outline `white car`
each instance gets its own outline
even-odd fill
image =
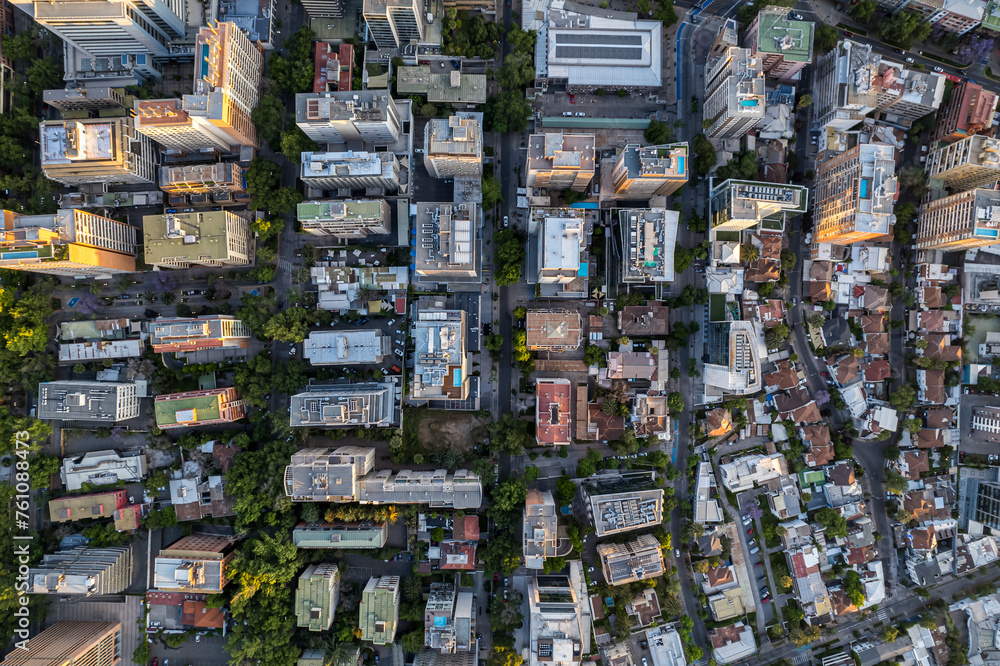
[[[914,59],[911,57],[906,57],[905,60],[908,63],[912,64],[914,63]]]
[[[943,73],[944,71],[941,67],[937,66],[933,68],[933,71],[939,73]]]
[[[504,216],[503,221],[503,225],[505,228],[509,226],[509,218],[508,216]]]

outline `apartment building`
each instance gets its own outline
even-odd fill
[[[943,102],[947,80],[943,74],[909,69],[900,64],[883,61],[879,67],[881,84],[878,89],[876,101],[876,109],[887,122],[908,127],[915,121],[929,114],[937,112]]]
[[[400,164],[394,154],[387,152],[348,151],[346,152],[322,153],[303,152],[301,156],[301,166],[300,177],[307,186],[325,191],[345,190],[350,191],[380,191],[386,194],[396,193],[400,188]]]
[[[37,417],[42,420],[73,421],[97,425],[101,424],[110,426],[139,416],[139,400],[134,383],[123,383],[76,380],[65,380],[39,383],[38,392]]]
[[[898,183],[895,173],[895,148],[888,144],[868,143],[858,145],[819,164],[817,168],[816,189],[813,217],[816,230],[814,242],[848,245],[856,242],[875,239],[890,233],[895,219],[893,213],[895,200],[898,195]]]
[[[28,640],[23,649],[16,647],[0,662],[0,666],[117,666],[129,657],[122,656],[122,626],[120,622],[59,621]]]
[[[992,91],[986,90],[979,84],[966,80],[953,88],[950,100],[938,117],[932,137],[933,141],[956,142],[975,134],[989,135],[992,131],[993,115],[997,107],[998,95]]]
[[[709,358],[703,369],[703,382],[705,386],[705,397],[707,402],[720,402],[724,396],[753,394],[761,389],[761,362],[759,346],[757,341],[760,336],[759,323],[740,320],[729,322],[710,322],[708,332],[708,344]]]
[[[707,62],[705,73],[705,98],[703,115],[706,121],[706,135],[712,138],[740,138],[763,120],[766,110],[765,93],[765,78],[762,59],[753,56],[750,49],[730,47],[718,58]]]
[[[240,198],[246,198],[245,169],[235,162],[206,164],[165,167],[160,168],[159,188],[170,196],[199,195],[213,195],[216,201],[234,201]]]
[[[931,152],[927,160],[926,171],[930,179],[939,179],[943,184],[954,192],[979,187],[988,186],[1000,180],[1000,140],[978,135],[973,135],[961,140],[941,147]]]
[[[321,563],[319,564],[310,564],[299,577],[294,601],[296,625],[314,632],[330,630],[338,602],[341,577],[338,563]]]
[[[150,323],[149,330],[149,340],[155,353],[171,353],[181,358],[192,356],[198,352],[207,350],[223,357],[245,356],[251,335],[250,329],[240,320],[231,315],[206,315],[192,318],[160,317]]]
[[[744,39],[744,46],[751,51],[752,57],[760,59],[764,73],[768,77],[788,84],[800,80],[802,69],[813,61],[814,22],[790,18],[792,13],[787,7],[769,6],[763,8],[747,29]]]
[[[562,352],[578,350],[583,340],[582,318],[578,312],[562,309],[533,309],[527,311],[525,324],[526,334],[526,345],[528,349],[534,351]]]
[[[916,249],[930,249],[948,251],[958,251],[996,244],[1000,233],[1000,190],[976,188],[924,203],[920,209],[915,245]]]
[[[588,276],[587,259],[587,243],[584,213],[582,209],[562,208],[532,209],[529,224],[529,235],[536,235],[534,241],[537,246],[537,269],[533,277],[536,283],[546,284],[568,285]],[[573,293],[586,293],[584,288],[576,288]]]
[[[779,231],[783,230],[785,217],[799,214],[805,212],[808,196],[808,189],[802,186],[765,183],[754,181],[729,179],[711,188],[709,198],[709,221],[711,228],[717,231],[739,231],[755,226],[761,222],[764,229]]]
[[[611,181],[614,191],[614,199],[622,201],[647,201],[650,197],[659,195],[670,196],[688,181],[688,143],[674,143],[657,146],[649,146],[641,147],[636,144],[628,144],[616,158],[611,174]]]
[[[723,486],[731,492],[738,493],[748,490],[772,480],[788,475],[788,464],[783,454],[776,453],[768,455],[754,454],[744,456],[720,465],[719,470]]]
[[[315,41],[313,93],[350,91],[353,84],[354,66],[354,45],[347,43],[334,44],[327,42]],[[311,18],[316,18],[326,15],[331,18],[342,18],[343,10],[340,0],[307,0],[302,4]]]
[[[464,400],[469,397],[470,384],[466,351],[466,341],[468,333],[467,312],[460,310],[445,309],[443,301],[418,301],[412,335],[415,350],[413,354],[414,364],[410,390],[410,399],[422,401],[441,400]]]
[[[529,569],[540,570],[544,568],[545,560],[558,556],[558,524],[557,507],[551,491],[528,489],[523,515],[523,530],[522,537],[525,566]]]
[[[60,364],[69,364],[109,360],[118,360],[141,357],[145,349],[144,341],[140,339],[131,339],[127,340],[114,340],[74,343],[64,343],[59,345],[58,359]]]
[[[116,486],[122,483],[138,483],[148,475],[147,458],[140,448],[121,451],[114,450],[92,451],[74,456],[68,456],[63,459],[59,475],[62,482],[66,489],[71,492],[83,489],[85,484],[96,486],[107,485]]]
[[[881,56],[872,51],[871,45],[857,43],[844,38],[831,51],[817,58],[813,76],[813,114],[816,126],[841,131],[851,130],[861,123],[862,119],[876,108],[879,86],[877,79]]]
[[[536,440],[541,445],[566,446],[572,443],[572,418],[570,408],[570,403],[572,387],[570,380],[562,378],[539,378],[536,382]]]
[[[619,224],[618,228],[622,241],[623,254],[621,259],[622,281],[628,283],[659,283],[672,282],[674,278],[674,252],[680,215],[678,211],[662,209],[623,209],[618,212]]]
[[[372,199],[370,200],[315,200],[299,203],[297,207],[297,218],[301,224],[303,231],[316,236],[333,236],[343,240],[368,238],[368,236],[389,234],[391,230],[390,211],[389,203],[384,199]]]
[[[600,559],[605,579],[610,585],[619,585],[662,576],[664,572],[664,563],[661,546],[656,538],[649,534],[644,534],[631,541],[623,543],[602,543],[597,545],[597,554]]]
[[[482,246],[477,231],[481,224],[479,205],[473,203],[417,203],[415,224],[416,238],[414,271],[421,283],[477,283],[481,281],[481,268]]]
[[[133,559],[131,547],[88,548],[82,546],[62,551],[43,555],[40,563],[28,571],[29,593],[35,594],[99,596],[121,594],[131,584]]]
[[[290,425],[294,427],[392,427],[400,422],[401,389],[394,378],[388,378],[381,382],[327,385],[310,385],[302,392],[290,397]]]
[[[400,591],[400,578],[396,576],[371,577],[362,592],[359,615],[359,625],[361,632],[361,639],[379,645],[393,644],[399,619]]]
[[[145,263],[161,268],[188,268],[192,266],[217,267],[237,267],[254,265],[256,238],[250,228],[246,213],[239,213],[226,210],[143,216],[144,249]]]
[[[379,549],[386,545],[388,534],[388,524],[367,522],[359,523],[348,523],[340,522],[330,523],[324,522],[308,523],[302,522],[295,527],[292,534],[293,543],[298,548],[309,549]]]
[[[49,518],[54,523],[74,522],[84,520],[96,520],[115,517],[118,512],[129,507],[125,488],[120,488],[104,492],[70,495],[48,501]]]
[[[390,470],[373,471],[375,448],[349,447],[344,446],[334,450],[318,448],[301,450],[293,455],[285,473],[285,492],[293,501],[336,502],[356,502],[364,504],[425,504],[437,508],[477,509],[482,502],[482,487],[479,477],[466,470],[458,470],[453,473],[442,470],[415,472],[407,469],[394,475]]]
[[[340,365],[379,364],[390,352],[391,339],[378,329],[342,330],[314,331],[304,340],[303,355],[312,365]]]
[[[61,209],[53,214],[28,215],[6,210],[2,211],[4,224],[0,242],[0,268],[68,277],[95,277],[134,272],[137,230],[130,225],[80,209]]]
[[[365,0],[362,9],[363,15],[372,37],[379,49],[394,49],[408,45],[412,42],[423,42],[426,30],[424,19],[424,6],[415,0]]]
[[[14,0],[10,3],[20,8],[43,27],[59,37],[66,45],[67,49],[77,49],[92,58],[105,56],[121,58],[123,54],[140,55],[163,58],[171,55],[171,41],[184,39],[187,15],[184,3],[180,0],[60,0],[53,2],[43,2],[36,0]]]
[[[566,134],[558,132],[529,135],[528,143],[526,184],[528,188],[547,189],[553,192],[569,190],[580,192],[585,192],[595,174],[595,134]]]
[[[160,430],[233,422],[246,417],[247,402],[240,397],[234,387],[191,391],[157,396],[154,403],[154,409],[157,426]]]
[[[132,117],[117,118],[89,118],[70,120],[46,120],[39,125],[40,139],[41,168],[47,178],[71,187],[87,184],[152,184],[156,182],[157,155],[151,141],[135,131]]]
[[[577,666],[591,650],[593,615],[581,561],[569,561],[569,575],[561,574],[550,575],[536,574],[528,578],[527,588],[528,618],[525,647],[529,651],[525,666]]]
[[[296,124],[308,136],[319,144],[337,144],[349,142],[361,142],[373,144],[387,145],[396,142],[402,133],[402,124],[395,103],[386,90],[353,91],[349,90],[339,92],[301,93],[295,95]]]
[[[664,492],[660,489],[606,494],[591,494],[587,495],[596,530],[596,534],[599,538],[625,532],[654,527],[662,521]]]
[[[95,85],[82,89],[52,89],[43,91],[43,99],[44,103],[59,110],[64,114],[79,111],[85,111],[93,115],[98,115],[101,109],[121,109],[126,107],[126,90],[120,87],[102,86]]]
[[[236,539],[232,537],[203,534],[194,534],[185,536],[159,552],[154,561],[153,578],[153,587],[157,590],[165,592],[220,594],[229,582],[227,567],[237,554]]]
[[[458,592],[454,584],[444,583],[431,583],[430,590],[424,613],[425,639],[424,646],[445,655],[471,651],[476,642],[475,627],[476,629],[475,596],[470,592]]]
[[[478,120],[466,114],[452,115],[446,119],[431,119],[426,123],[424,138],[424,165],[428,173],[434,178],[444,178],[457,176],[468,177],[478,177],[482,175],[483,140],[482,129]]]

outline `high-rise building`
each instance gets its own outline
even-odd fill
[[[193,152],[208,148],[230,152],[240,146],[257,146],[256,130],[251,120],[251,111],[257,106],[263,62],[263,49],[259,43],[251,42],[246,33],[233,22],[224,22],[200,28],[195,45],[195,72],[193,94],[184,96],[181,100],[136,100],[135,105],[137,130],[170,150]]]
[[[620,209],[619,214],[619,231],[622,241],[623,255],[621,259],[622,278],[623,282],[640,283],[652,283],[671,282],[674,278],[674,266],[673,259],[680,213],[676,211],[663,209]]]
[[[709,221],[711,228],[721,231],[740,231],[761,223],[764,228],[778,231],[784,229],[784,216],[805,212],[808,199],[808,191],[805,187],[794,185],[785,185],[729,179],[712,188],[709,200]]]
[[[402,124],[394,101],[386,90],[351,91],[311,93],[295,94],[296,125],[308,136],[319,144],[354,142],[356,141],[384,145],[397,141],[402,133]]]
[[[526,568],[540,570],[544,568],[545,560],[558,556],[558,520],[556,504],[551,491],[528,489],[523,515],[523,548]]]
[[[24,648],[15,648],[0,662],[0,666],[117,666],[122,663],[122,626],[120,622],[61,621],[54,624],[30,639]]]
[[[974,134],[989,134],[992,130],[993,115],[1000,97],[994,92],[984,89],[980,84],[969,81],[964,81],[953,89],[949,102],[938,116],[933,135],[933,141],[956,142]]]
[[[525,666],[578,666],[591,649],[593,616],[582,565],[579,560],[569,561],[569,574],[535,575],[529,577],[527,586],[528,620],[526,647],[529,653]]]
[[[467,313],[462,310],[445,309],[443,301],[418,301],[412,336],[415,345],[414,364],[410,394],[411,399],[420,401],[437,400],[464,400],[469,397],[470,383],[467,363],[466,342],[468,332]]]
[[[416,222],[414,226],[416,233],[414,271],[420,281],[427,283],[478,283],[481,279],[481,242],[477,233],[480,223],[479,206],[474,203],[422,203],[417,204]]]
[[[408,45],[412,42],[423,42],[426,29],[423,13],[423,5],[415,0],[364,0],[362,11],[372,37],[379,49],[394,49]]]
[[[38,389],[37,417],[42,420],[75,421],[109,425],[139,417],[139,400],[134,383],[122,383],[76,380],[70,381],[64,380],[40,383]]]
[[[227,266],[248,266],[254,263],[255,238],[244,215],[226,210],[190,213],[169,213],[165,215],[144,216],[143,221],[145,263],[162,268],[187,268],[193,265],[210,267]]]
[[[754,58],[760,58],[765,76],[785,82],[793,82],[799,80],[801,70],[812,62],[815,23],[790,17],[792,13],[787,7],[769,6],[763,8],[749,26],[744,37],[744,45],[749,48]]]
[[[850,130],[860,123],[865,116],[876,108],[879,85],[877,80],[881,56],[873,51],[871,45],[857,43],[846,39],[840,41],[834,49],[818,58],[814,70],[813,116],[818,127],[826,127],[843,131]]]
[[[393,644],[399,619],[400,591],[400,578],[396,576],[371,577],[362,593],[359,615],[359,625],[361,632],[361,639],[379,645]]]
[[[157,396],[154,403],[154,409],[157,427],[161,430],[233,422],[245,417],[247,402],[241,398],[235,388],[229,387],[182,392]]]
[[[915,245],[916,249],[929,249],[949,251],[965,250],[1000,243],[1000,191],[976,188],[924,203],[920,210]]]
[[[881,113],[886,121],[908,127],[916,120],[937,111],[941,105],[944,97],[946,79],[943,74],[908,69],[900,64],[883,61],[879,68],[881,80],[876,100],[876,110]]]
[[[0,268],[19,270],[71,277],[92,277],[135,271],[135,257],[137,230],[128,224],[78,209],[61,209],[56,214],[29,215],[3,210],[4,227],[0,240]]]
[[[623,201],[644,201],[655,195],[669,196],[686,183],[688,178],[688,146],[685,142],[656,146],[640,147],[636,144],[628,144],[616,159],[611,176],[615,199]]]
[[[476,627],[475,596],[470,592],[458,592],[454,583],[431,583],[430,590],[424,613],[425,636],[424,646],[441,654],[451,654],[469,652],[476,644]]]
[[[313,200],[299,203],[297,207],[297,218],[304,232],[318,236],[334,236],[342,240],[363,239],[371,235],[382,235],[390,233],[390,207],[386,199],[372,199],[370,200]]]
[[[338,563],[321,563],[319,564],[310,564],[298,579],[298,584],[295,594],[295,613],[297,620],[296,625],[315,632],[328,630],[332,624],[338,602],[341,577]]]
[[[459,176],[482,176],[483,139],[480,123],[475,118],[456,115],[445,119],[430,119],[425,126],[424,147],[424,165],[431,177],[440,178]]]
[[[152,184],[156,182],[157,154],[150,140],[135,130],[132,117],[117,118],[91,118],[75,120],[44,121],[39,125],[40,137],[41,167],[47,178],[69,186],[100,183],[113,184]]]
[[[220,202],[225,200],[232,201],[246,197],[245,169],[235,162],[206,164],[165,167],[160,168],[159,188],[169,195],[213,195],[215,201]]]
[[[290,425],[306,427],[391,427],[399,422],[401,390],[394,378],[386,378],[383,382],[373,383],[325,385],[310,385],[301,393],[291,396],[290,409]]]
[[[706,135],[713,138],[735,138],[743,136],[763,119],[766,111],[765,88],[765,79],[762,60],[752,56],[750,49],[730,47],[718,58],[707,63],[705,74],[705,98],[703,114],[706,120]]]
[[[890,234],[895,220],[893,212],[898,186],[895,170],[894,147],[888,144],[868,143],[858,145],[819,164],[817,168],[815,201],[813,219],[816,232],[814,240],[818,242],[845,245]]]
[[[926,171],[930,179],[940,179],[944,185],[953,191],[961,191],[978,187],[987,186],[1000,180],[1000,140],[978,135],[973,135],[954,143],[948,144],[930,152],[927,161]]]
[[[595,134],[564,134],[557,131],[541,134],[532,134],[528,140],[527,188],[547,188],[553,191],[572,190],[578,192],[584,192],[595,174]]]
[[[55,89],[43,91],[43,101],[48,105],[60,110],[64,114],[68,112],[85,111],[92,113],[97,113],[102,109],[120,109],[125,107],[126,103],[125,97],[126,93],[125,89],[107,86],[94,86],[85,88]]]
[[[537,236],[537,273],[533,276],[537,283],[557,284],[568,285],[580,277],[586,277],[587,249],[586,227],[584,214],[581,209],[561,208],[541,208],[532,210],[529,225],[529,234]]]
[[[58,0],[45,2],[40,0],[13,0],[12,4],[18,6],[42,26],[62,39],[66,45],[83,51],[91,57],[109,56],[120,57],[124,54],[147,54],[158,58],[170,56],[170,41],[185,37],[187,12],[183,0]]]
[[[319,153],[305,152],[301,153],[301,168],[300,177],[307,186],[327,191],[345,190],[350,191],[381,191],[386,194],[393,194],[400,189],[400,164],[394,154],[388,152],[348,151],[347,152]]]
[[[597,554],[601,561],[604,575],[609,584],[616,585],[662,576],[664,572],[664,563],[661,546],[655,537],[645,533],[632,541],[621,543],[602,543],[597,546]]]
[[[71,549],[43,555],[41,563],[29,570],[30,594],[102,595],[120,594],[131,584],[133,559],[131,547],[88,548],[82,546]]]

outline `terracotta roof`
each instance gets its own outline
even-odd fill
[[[944,441],[940,429],[923,428],[917,432],[915,445],[919,448],[936,448],[944,446]]]
[[[618,314],[618,325],[621,333],[625,335],[641,335],[664,336],[669,334],[669,308],[655,301],[648,301],[645,305],[624,307]]]
[[[864,287],[864,308],[870,311],[886,311],[890,309],[888,288],[868,285]]]
[[[745,269],[744,274],[744,280],[748,282],[760,283],[775,282],[780,278],[780,262],[767,259],[759,259],[748,264]]]
[[[946,311],[942,310],[930,310],[920,313],[920,327],[929,332],[945,332]]]
[[[946,396],[944,384],[945,380],[945,370],[941,369],[929,369],[924,371],[924,385],[925,383],[924,398],[925,402],[930,404],[939,405],[943,404],[946,400]]]
[[[862,329],[863,333],[880,333],[885,332],[885,317],[880,313],[876,314],[866,314],[861,316],[859,324]]]
[[[793,411],[789,416],[794,423],[798,425],[820,422],[823,419],[818,407],[813,400],[807,404]]]
[[[571,429],[571,416],[570,407],[571,387],[570,383],[552,383],[539,380],[536,385],[536,438],[539,443],[546,444],[567,444],[572,440]]]
[[[911,547],[915,550],[933,550],[937,546],[936,533],[934,527],[928,527],[924,528],[915,528],[908,531],[908,539]]]
[[[834,614],[838,616],[858,611],[857,606],[853,604],[846,592],[842,589],[830,590],[829,595],[833,608]]]
[[[827,475],[831,483],[836,486],[848,486],[854,483],[855,479],[854,464],[849,461],[842,461],[827,470]]]
[[[852,354],[846,354],[837,359],[831,357],[826,359],[826,364],[834,370],[834,377],[838,383],[844,386],[853,382],[858,376],[860,367],[858,359]]]
[[[809,275],[810,281],[818,282],[829,281],[833,274],[833,266],[832,262],[826,261],[813,261],[810,270]]]
[[[875,334],[865,334],[862,344],[862,348],[870,355],[883,355],[889,353],[889,337],[888,333],[877,333]]]
[[[862,547],[850,547],[844,557],[847,564],[851,566],[859,565],[874,559],[874,550],[872,546],[864,546]]]
[[[943,307],[947,301],[940,287],[923,287],[923,303],[929,308],[935,309]]]
[[[441,554],[439,566],[439,570],[474,570],[476,558],[476,545],[473,543],[457,541],[444,541],[439,545]]]
[[[729,625],[727,626],[719,627],[708,633],[714,648],[721,648],[727,645],[740,642],[743,632],[750,631],[749,627],[741,625]]]
[[[453,538],[457,540],[478,541],[480,537],[479,519],[478,515],[468,516],[454,520]]]
[[[777,363],[775,372],[764,374],[764,381],[766,386],[776,387],[781,390],[788,390],[798,385],[799,381],[798,372],[792,368],[790,362],[786,360],[782,360]]]
[[[927,426],[930,428],[947,428],[952,426],[955,421],[955,416],[953,410],[949,408],[938,408],[927,410]]]
[[[802,407],[809,403],[812,399],[807,390],[803,387],[796,387],[788,390],[784,393],[775,394],[774,401],[775,405],[778,411],[784,413],[793,411]]]
[[[934,360],[956,361],[961,361],[961,347],[950,344],[951,334],[932,333],[924,335],[923,338],[928,342],[928,346],[924,350],[924,356]]]
[[[602,397],[598,403],[587,403],[588,415],[590,424],[596,427],[596,435],[595,439],[606,439],[610,441],[614,441],[621,438],[624,433],[625,425],[625,421],[623,417],[615,415],[607,415],[602,410],[600,405],[604,402]]]
[[[828,426],[824,424],[819,424],[803,427],[803,442],[809,449],[804,457],[806,464],[812,467],[821,466],[830,463],[835,457]]]
[[[205,601],[184,601],[182,608],[182,624],[196,628],[217,629],[222,629],[224,624],[224,617],[222,608],[208,608]]]
[[[708,436],[713,437],[724,435],[732,431],[733,427],[732,416],[729,410],[721,407],[708,412],[706,416],[707,428],[707,432]]]
[[[709,569],[707,573],[708,582],[710,587],[714,588],[724,584],[730,583],[735,581],[734,573],[731,568],[725,565],[720,565],[720,566]]]
[[[828,301],[832,299],[831,283],[827,281],[810,281],[809,291],[811,302]]]
[[[918,450],[914,451],[907,451],[903,452],[903,458],[907,467],[907,478],[911,480],[920,480],[920,472],[925,472],[930,470],[929,459],[929,455],[927,451]]]
[[[890,366],[887,360],[880,359],[868,363],[862,364],[861,368],[865,382],[874,382],[883,381],[891,376]]]

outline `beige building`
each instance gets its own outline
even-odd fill
[[[255,240],[246,218],[229,211],[203,212],[145,216],[143,221],[145,262],[163,268],[187,268],[191,266],[249,266],[254,264]]]
[[[527,187],[556,191],[571,190],[584,193],[595,174],[595,134],[566,134],[555,132],[541,134],[532,134],[528,141]]]
[[[371,235],[382,235],[390,233],[390,204],[384,199],[370,200],[316,200],[299,203],[297,207],[297,216],[304,232],[318,236],[334,236],[341,239],[364,239]]]
[[[709,207],[709,221],[711,228],[720,231],[738,231],[752,227],[762,223],[763,228],[777,231],[784,230],[784,215],[795,215],[805,212],[808,199],[808,189],[802,186],[761,183],[756,181],[728,179],[714,187],[710,192]]]
[[[861,241],[875,239],[890,233],[895,219],[893,213],[898,184],[895,172],[895,149],[887,144],[870,143],[861,144],[821,163],[817,167],[815,199],[813,217],[816,233],[814,240],[819,243],[846,245]]]
[[[135,271],[135,258],[137,230],[130,225],[80,209],[61,209],[56,214],[27,215],[3,210],[3,233],[0,237],[0,268],[33,272],[70,277],[94,277]]]
[[[730,47],[722,56],[708,63],[705,72],[705,98],[703,114],[706,120],[706,135],[712,138],[738,138],[743,136],[764,118],[766,108],[765,95],[765,79],[762,60],[753,56],[750,49]]]
[[[121,622],[104,622],[62,621],[54,624],[28,640],[25,649],[15,648],[0,662],[0,666],[117,666],[124,660],[121,653],[122,635]]]
[[[424,19],[424,5],[414,0],[364,0],[362,9],[365,20],[372,37],[379,49],[393,49],[408,45],[412,41],[423,42],[426,30]]]
[[[38,594],[96,596],[120,594],[131,584],[133,560],[131,547],[87,548],[83,546],[43,555],[41,562],[29,571],[30,594]]]
[[[444,178],[456,176],[466,176],[477,177],[482,175],[483,138],[481,126],[475,118],[455,115],[445,119],[430,119],[425,127],[424,148],[424,165],[431,177]]]
[[[218,195],[228,193],[233,200],[246,191],[245,180],[245,169],[235,162],[204,164],[169,167],[160,167],[159,188],[169,195],[204,194]]]
[[[410,394],[411,399],[424,401],[431,400],[464,400],[469,397],[470,384],[466,352],[467,326],[467,313],[463,310],[445,310],[441,301],[418,302],[412,336],[415,347],[413,371]]]
[[[581,318],[579,312],[566,310],[528,310],[526,318],[526,342],[528,350],[537,351],[562,352],[575,350],[579,348],[583,338]]]
[[[963,191],[973,188],[987,186],[1000,180],[1000,139],[989,138],[981,135],[974,135],[946,145],[929,153],[926,169],[929,178],[941,180],[944,185],[954,191]]]
[[[366,91],[348,91],[317,93],[300,93],[295,96],[296,124],[308,136],[319,144],[355,142],[373,143],[388,145],[398,140],[402,132],[402,124],[395,103],[386,90],[370,90]]]
[[[193,94],[184,96],[181,100],[136,100],[136,129],[169,150],[197,152],[206,147],[229,152],[241,146],[252,147],[257,145],[256,130],[251,120],[251,111],[257,106],[263,65],[263,46],[252,41],[234,22],[223,22],[201,28],[195,41],[196,63]]]
[[[996,244],[1000,233],[1000,191],[989,189],[976,188],[925,203],[921,206],[915,243],[916,249],[928,249],[948,251],[956,251]]]
[[[415,227],[416,237],[414,271],[422,283],[460,283],[481,282],[481,241],[477,232],[480,226],[480,207],[474,203],[418,203]]]
[[[619,585],[661,576],[664,572],[664,561],[661,547],[656,538],[649,534],[645,534],[632,541],[624,543],[602,543],[597,546],[597,554],[601,561],[605,580],[611,585]]]
[[[151,184],[156,182],[157,155],[152,143],[145,137],[135,131],[132,117],[116,118],[87,118],[74,120],[44,121],[39,125],[40,139],[41,167],[46,177],[67,186],[78,186],[86,184]]]
[[[688,178],[688,146],[685,142],[656,146],[641,147],[635,144],[630,144],[617,156],[611,176],[615,199],[625,201],[643,201],[657,195],[669,196],[686,183]]]
[[[557,557],[558,533],[558,524],[557,507],[551,491],[544,491],[529,489],[527,493],[525,508],[523,515],[523,549],[526,568],[540,570],[544,568],[545,559]]]

